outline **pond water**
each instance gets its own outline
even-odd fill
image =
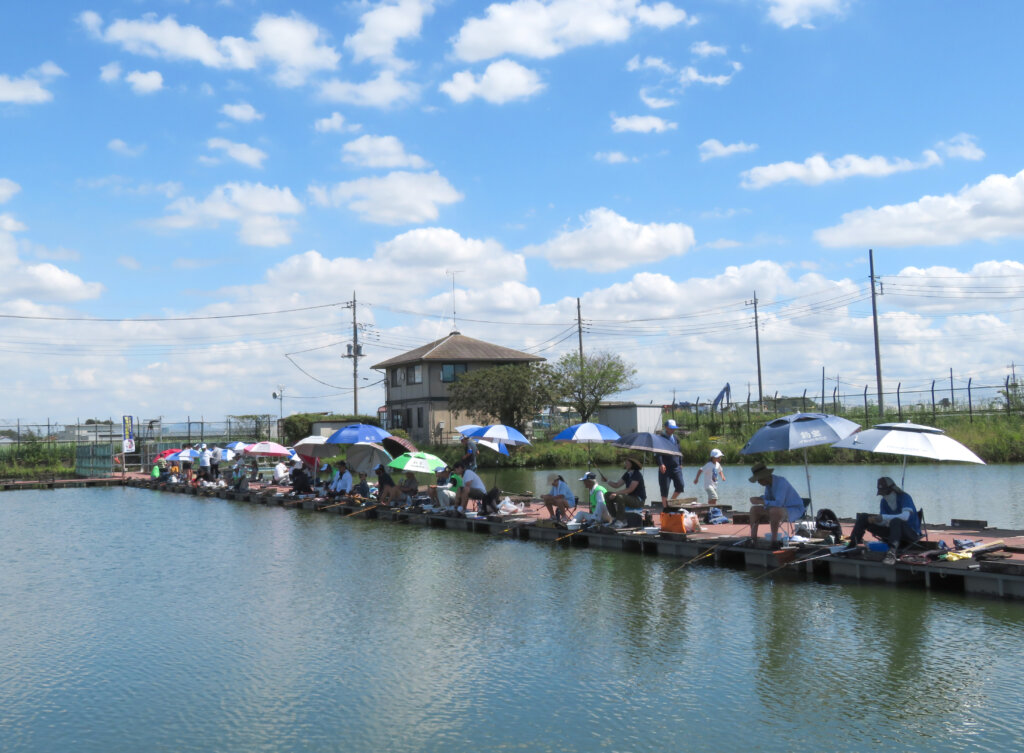
[[[926,512],[926,520],[931,523],[947,523],[953,518],[989,521],[989,525],[1024,529],[1024,464],[995,465],[945,464],[912,464],[906,469],[904,488]],[[899,483],[904,471],[899,465],[814,465],[809,468],[812,500],[816,508],[829,507],[841,517],[852,517],[860,511],[877,512],[876,480],[880,476],[890,476]],[[513,491],[530,490],[539,493],[547,489],[546,480],[548,474],[554,472],[562,475],[578,495],[584,494],[583,484],[578,480],[586,469],[529,470],[504,468],[496,472],[489,468],[480,472],[488,488],[497,480],[502,489]],[[749,497],[760,493],[761,487],[748,481],[750,465],[728,466],[724,468],[727,481],[718,485],[720,502],[744,511],[749,508]],[[807,496],[807,473],[804,466],[775,466],[775,472],[787,478],[802,495]],[[691,483],[696,475],[696,468],[684,466],[685,497],[693,496],[705,502],[703,489]],[[649,500],[660,500],[656,467],[644,467],[644,478]],[[622,468],[607,466],[600,468],[609,479],[618,479],[623,474]]]
[[[1024,605],[918,591],[831,584],[700,565],[678,569],[679,561],[580,549],[125,488],[10,493],[0,498],[0,605],[0,751],[55,751],[658,751],[693,750],[835,751],[858,750],[997,751],[1017,750],[1024,711],[1019,657],[1024,649]]]

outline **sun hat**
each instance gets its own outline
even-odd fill
[[[759,477],[772,474],[774,470],[773,468],[769,468],[765,463],[760,462],[751,467],[751,476],[748,480],[752,483],[757,482]]]
[[[596,481],[596,477],[595,473],[591,472],[587,472],[578,480],[583,481],[591,480]]]
[[[641,461],[635,456],[626,456],[625,461],[631,463],[635,469],[639,471],[643,470],[643,465]]]
[[[667,428],[674,429],[678,429],[677,423],[672,419],[666,419],[663,425]]]
[[[724,453],[719,449],[715,448],[710,451],[710,456],[713,458],[720,458],[724,456]]]
[[[559,478],[559,474],[555,473],[550,473],[547,477],[547,482],[549,485],[553,485],[557,482]]]

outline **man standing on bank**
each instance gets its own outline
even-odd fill
[[[669,481],[672,481],[673,489],[672,500],[677,499],[684,490],[684,486],[680,455],[658,454],[659,469],[658,478],[661,496],[662,508],[666,507],[668,500]],[[680,447],[675,432],[678,427],[674,419],[667,419],[664,423],[664,431],[662,436],[675,446],[677,451]]]

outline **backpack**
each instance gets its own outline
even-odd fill
[[[829,534],[835,537],[836,543],[842,540],[842,527],[836,514],[830,508],[822,508],[817,511],[815,518],[816,528]]]

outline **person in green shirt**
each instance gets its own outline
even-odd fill
[[[612,524],[613,518],[607,507],[605,499],[606,489],[598,484],[596,474],[592,472],[587,472],[580,479],[589,493],[590,513],[581,512],[577,513],[576,519],[597,523]]]

